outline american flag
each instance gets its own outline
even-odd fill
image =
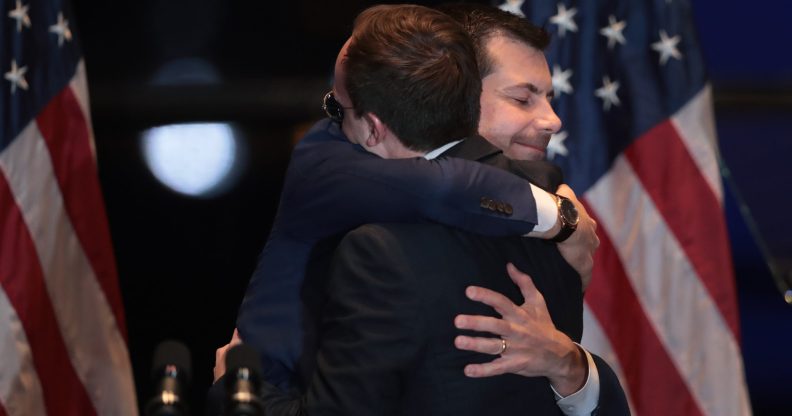
[[[635,415],[746,415],[751,413],[741,356],[736,291],[723,209],[723,196],[711,93],[697,41],[688,0],[569,0],[535,1],[510,0],[500,5],[504,9],[521,15],[550,31],[554,38],[547,51],[556,97],[553,104],[565,126],[552,139],[547,155],[564,169],[568,181],[598,222],[601,245],[596,256],[593,280],[585,296],[584,345],[610,362],[618,372]]]
[[[71,10],[66,1],[0,0],[0,184],[0,415],[137,415],[135,392],[126,340],[126,332],[113,252],[99,184],[88,102],[85,68],[77,42]]]

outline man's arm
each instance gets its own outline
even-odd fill
[[[293,214],[285,225],[288,232],[296,236],[324,237],[367,223],[432,221],[481,234],[497,236],[524,235],[533,230],[538,221],[536,201],[533,195],[545,192],[517,176],[503,170],[475,162],[452,158],[444,158],[430,161],[422,158],[400,159],[383,159],[362,150],[345,140],[335,125],[319,122],[294,151],[282,199],[282,207],[287,206]],[[551,207],[552,212],[547,217],[555,220],[555,208]],[[540,224],[540,229],[549,229],[553,224]]]

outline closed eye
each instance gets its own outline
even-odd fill
[[[522,99],[524,98],[511,97],[512,100],[516,103],[521,106],[525,106],[530,104],[531,103],[531,99],[529,98]]]

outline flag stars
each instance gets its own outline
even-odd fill
[[[677,46],[681,39],[679,35],[674,36],[669,38],[667,34],[664,30],[659,31],[660,40],[651,45],[652,49],[660,53],[660,64],[664,66],[671,57],[672,57],[678,60],[682,60],[682,55]]]
[[[21,32],[23,26],[29,28],[31,27],[31,23],[30,19],[28,15],[28,5],[22,6],[21,1],[17,0],[16,3],[16,8],[8,12],[8,17],[12,19],[16,20],[17,31]]]
[[[565,131],[560,131],[552,135],[547,148],[548,159],[554,159],[556,155],[567,156],[568,154],[568,150],[564,143],[568,136],[568,133]]]
[[[565,69],[567,70],[562,70],[558,64],[554,64],[553,68],[552,77],[552,83],[555,94],[555,97],[559,97],[561,93],[572,94],[574,90],[570,82],[570,77],[574,74],[571,68]]]
[[[608,76],[604,76],[603,79],[603,86],[595,91],[595,95],[603,100],[603,107],[605,111],[609,111],[612,105],[615,106],[620,106],[620,101],[618,97],[617,92],[620,86],[618,81],[612,83]]]
[[[66,41],[71,41],[72,35],[68,25],[68,20],[64,19],[62,12],[58,12],[58,22],[55,24],[49,27],[49,32],[58,35],[58,46],[61,47],[65,38]]]
[[[578,28],[574,20],[574,17],[577,12],[577,8],[572,8],[567,10],[565,5],[559,3],[557,6],[557,14],[550,18],[550,22],[558,26],[558,30],[560,37],[564,37],[567,30],[571,32],[577,32]]]
[[[28,84],[23,75],[27,72],[27,66],[18,67],[16,61],[12,59],[11,63],[11,67],[10,71],[5,73],[4,77],[11,83],[11,93],[15,94],[17,87],[18,87],[24,90],[28,90]]]
[[[525,16],[521,9],[523,4],[525,0],[508,0],[499,6],[500,9],[522,17],[526,17]]]
[[[608,48],[612,50],[616,43],[623,45],[626,44],[626,40],[623,34],[623,30],[625,29],[626,25],[626,21],[618,21],[613,15],[609,15],[609,25],[600,29],[599,33],[604,36],[608,39]]]

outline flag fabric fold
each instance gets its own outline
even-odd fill
[[[553,105],[565,125],[551,140],[547,155],[563,168],[567,179],[597,221],[601,245],[595,258],[594,276],[585,297],[584,345],[610,362],[619,375],[635,415],[751,415],[741,355],[736,290],[723,208],[723,193],[718,163],[719,158],[711,98],[688,0],[534,1],[508,0],[500,8],[522,15],[554,36],[547,52],[555,93]]]
[[[0,0],[0,73],[4,74],[0,82],[0,291],[0,400],[0,415],[135,415],[137,408],[115,262],[98,177],[88,103],[85,69],[74,28],[71,10],[66,1]]]

